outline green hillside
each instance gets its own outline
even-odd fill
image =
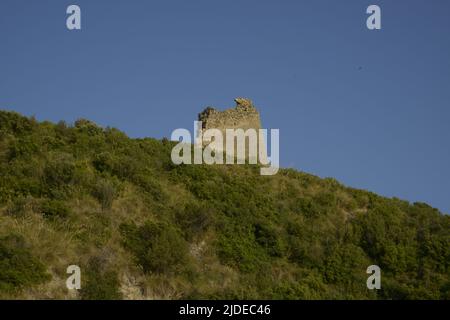
[[[86,120],[79,120],[74,124],[41,122],[10,112],[0,112],[0,298],[137,299],[251,298],[272,299],[450,299],[450,217],[423,203],[412,204],[398,199],[388,199],[369,192],[345,187],[333,179],[323,179],[290,169],[282,169],[276,176],[260,176],[257,166],[225,165],[172,165],[170,155],[173,143],[163,139],[131,139],[117,129],[101,128]],[[66,290],[66,268],[74,263],[82,269],[82,288],[79,292]],[[380,265],[382,272],[382,290],[368,290],[366,268],[373,264]]]

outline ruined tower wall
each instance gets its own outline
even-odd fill
[[[217,129],[221,131],[224,139],[224,147],[226,144],[226,129],[243,129],[244,131],[248,129],[255,129],[258,135],[258,130],[261,129],[261,122],[259,112],[254,106],[251,100],[243,98],[235,98],[236,105],[235,107],[222,111],[209,107],[199,114],[198,120],[202,122],[202,131],[210,129]],[[265,151],[265,146],[257,146],[257,149],[264,148]],[[248,148],[248,140],[246,140],[246,148]]]
[[[261,123],[259,113],[250,100],[241,98],[236,98],[236,107],[222,111],[209,107],[199,114],[199,121],[202,121],[202,130],[213,129],[218,129],[225,133],[225,129],[235,129],[240,128],[245,130],[252,128],[257,130],[261,128]]]

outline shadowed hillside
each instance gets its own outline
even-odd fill
[[[333,179],[321,179],[305,173],[283,169],[275,176],[261,176],[257,166],[223,165],[172,165],[170,158],[173,142],[150,139],[131,139],[116,129],[99,127],[87,120],[78,120],[75,124],[40,122],[10,112],[0,112],[0,298],[150,299],[231,298],[294,299],[450,299],[450,217],[423,203],[412,204],[398,199],[388,199],[369,192],[345,187]],[[80,266],[82,271],[82,288],[79,292],[66,290],[66,267],[73,264]],[[366,268],[373,264],[379,265],[382,271],[381,290],[368,290]]]

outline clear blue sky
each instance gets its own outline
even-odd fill
[[[81,117],[89,118],[102,125],[116,126],[132,137],[168,137],[175,128],[191,128],[198,112],[209,105],[221,108],[232,107],[234,97],[243,96],[252,98],[261,111],[264,128],[280,128],[281,164],[324,177],[335,177],[344,184],[411,201],[424,201],[450,214],[450,0],[405,1],[353,0],[308,1],[218,0],[142,1],[134,0],[71,0],[0,0],[0,108],[35,116],[40,120],[74,120]],[[66,9],[69,4],[79,4],[82,10],[82,30],[73,32],[65,29]],[[370,31],[365,27],[366,9],[372,3],[382,7],[382,31]]]

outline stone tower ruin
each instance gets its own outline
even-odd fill
[[[224,147],[225,145],[226,129],[242,129],[245,131],[249,129],[255,129],[257,133],[260,128],[261,130],[261,122],[259,113],[253,104],[251,100],[244,98],[235,98],[236,106],[232,108],[221,111],[211,107],[208,107],[198,115],[198,120],[202,122],[202,126],[201,130],[204,131],[210,129],[217,129],[221,131],[224,138]],[[265,152],[265,145],[258,145],[256,149],[264,148]],[[245,143],[247,149],[248,143],[248,138]]]
[[[257,110],[254,106],[251,100],[244,98],[235,98],[236,106],[232,108],[222,111],[209,107],[199,114],[198,118],[202,123],[202,129],[205,130],[212,128],[222,130],[225,135],[224,129],[238,129],[238,128],[246,130],[252,128],[257,130],[261,128],[261,124],[259,112]]]

